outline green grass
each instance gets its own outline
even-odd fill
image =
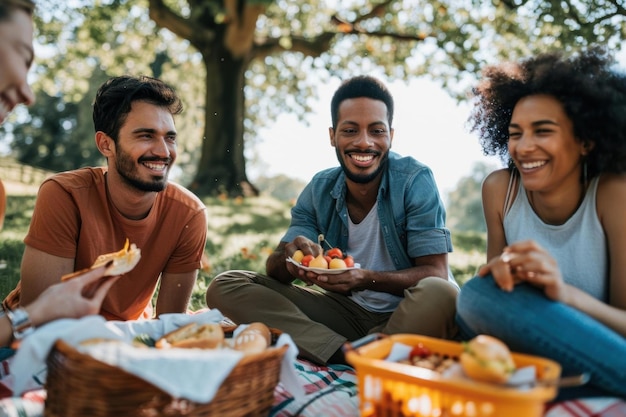
[[[204,296],[206,288],[213,277],[222,272],[233,269],[241,269],[264,272],[266,259],[281,238],[289,224],[291,204],[268,197],[243,199],[205,199],[209,222],[206,250],[210,265],[200,272],[192,297],[191,308],[196,309],[206,307]],[[3,299],[19,280],[20,262],[24,246],[22,239],[26,235],[35,200],[34,196],[10,196],[7,201],[7,213],[0,240],[0,299]],[[453,242],[456,251],[449,255],[450,266],[455,277],[461,285],[474,274],[479,265],[484,262],[485,239],[483,234],[452,232]]]

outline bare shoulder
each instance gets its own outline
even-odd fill
[[[482,184],[482,190],[483,196],[492,199],[496,199],[499,201],[504,202],[511,175],[510,169],[499,169],[488,174],[485,178]],[[512,191],[517,192],[516,188]],[[510,197],[514,198],[514,194]]]
[[[510,173],[508,169],[501,169],[492,172],[486,176],[482,184],[482,200],[483,208],[488,224],[492,221],[496,221],[501,222],[503,217],[503,210],[508,186],[510,177]]]
[[[598,188],[598,193],[603,192],[622,192],[626,191],[626,174],[602,174],[599,181]]]
[[[600,215],[609,211],[619,210],[621,213],[626,202],[626,174],[603,174],[600,179],[598,185],[596,205]]]

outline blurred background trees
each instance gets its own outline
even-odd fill
[[[469,175],[460,179],[457,184],[455,189],[448,194],[447,199],[447,223],[449,228],[458,231],[469,231],[486,232],[486,225],[482,205],[481,189],[484,178],[498,167],[482,163],[476,163]]]
[[[430,76],[460,100],[485,63],[517,58],[550,48],[570,49],[597,42],[618,50],[626,33],[626,11],[620,2],[605,0],[566,2],[554,0],[447,0],[443,1],[403,0],[368,1],[360,0],[76,0],[69,2],[39,2],[37,17],[37,66],[32,73],[39,100],[35,106],[16,115],[22,121],[31,121],[18,127],[5,124],[1,140],[21,162],[57,171],[102,162],[94,152],[90,105],[96,88],[108,77],[125,73],[154,75],[173,85],[182,95],[187,108],[179,120],[179,178],[200,196],[224,194],[231,196],[256,195],[259,188],[250,182],[246,174],[247,150],[255,145],[258,129],[271,123],[279,113],[292,112],[303,118],[321,86],[331,77],[341,77],[380,70],[390,80]]]

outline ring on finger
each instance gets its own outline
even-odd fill
[[[501,261],[508,264],[511,261],[512,257],[508,252],[503,252],[500,257]]]

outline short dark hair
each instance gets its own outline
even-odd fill
[[[364,75],[351,78],[343,82],[333,95],[331,102],[331,110],[332,128],[335,129],[337,124],[338,118],[339,106],[344,100],[363,97],[381,101],[386,104],[389,127],[391,127],[393,118],[394,108],[394,103],[393,98],[387,87],[379,80],[373,77]]]
[[[594,146],[586,157],[588,179],[602,172],[626,173],[626,75],[614,67],[616,61],[605,48],[595,46],[567,56],[562,52],[548,52],[517,62],[485,67],[483,74],[484,78],[473,91],[474,106],[469,118],[469,126],[472,132],[477,132],[485,155],[498,155],[510,167],[514,166],[508,151],[509,127],[514,107],[519,100],[527,96],[544,94],[556,98],[562,105],[566,114],[573,124],[574,136],[582,143],[593,142]]]
[[[34,12],[35,8],[35,3],[31,0],[3,0],[0,3],[0,21],[4,21],[9,19],[13,12],[17,10],[22,10],[32,16]]]
[[[119,131],[131,109],[132,101],[142,101],[166,108],[174,115],[181,113],[183,109],[182,102],[173,88],[158,79],[146,76],[135,76],[125,75],[108,79],[97,91],[93,107],[93,118],[95,131],[101,131],[105,133],[117,142]]]

